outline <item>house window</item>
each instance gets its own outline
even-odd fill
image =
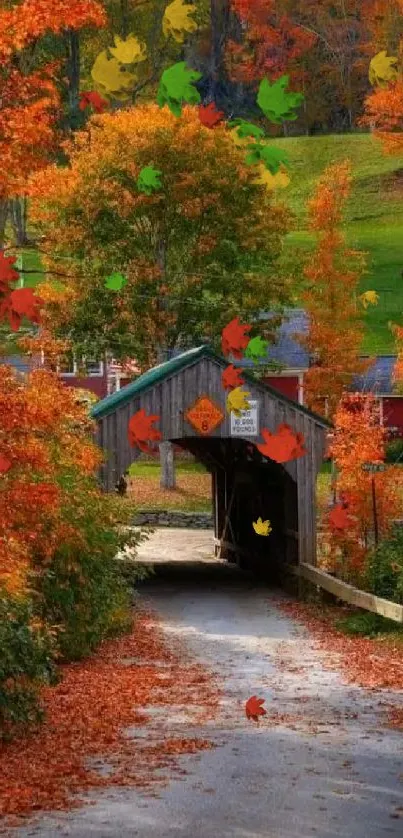
[[[86,369],[86,373],[88,377],[102,376],[103,372],[103,363],[94,359],[83,359],[83,362]]]
[[[102,377],[104,368],[103,362],[90,358],[87,361],[85,358],[77,359],[72,352],[67,352],[60,357],[57,364],[52,366],[58,374],[62,376],[81,377]],[[42,352],[42,363],[45,367],[46,358]]]
[[[73,353],[69,352],[59,358],[57,369],[58,374],[63,375],[75,375],[76,371],[76,365]]]

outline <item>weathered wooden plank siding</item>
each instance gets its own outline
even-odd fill
[[[211,398],[221,409],[225,417],[224,421],[210,434],[210,438],[230,438],[231,419],[226,407],[227,394],[222,387],[221,377],[225,365],[210,358],[202,358],[153,386],[135,397],[127,404],[100,419],[96,436],[98,443],[108,451],[108,459],[101,471],[101,478],[107,490],[111,491],[119,477],[139,455],[139,451],[129,444],[127,430],[130,418],[142,407],[148,414],[159,415],[160,421],[155,425],[161,431],[162,441],[187,438],[195,443],[200,437],[196,430],[185,420],[186,412],[200,396],[205,395]],[[248,442],[261,442],[261,431],[264,426],[273,433],[281,423],[288,423],[295,431],[304,434],[307,455],[285,464],[284,468],[296,483],[297,507],[286,521],[298,530],[298,546],[299,562],[314,565],[316,561],[316,478],[324,454],[327,430],[311,417],[292,405],[288,405],[257,382],[244,385],[250,393],[250,398],[259,402],[259,433],[257,437],[245,437]],[[229,462],[227,470],[219,469],[213,480],[216,538],[220,537],[224,519],[224,511],[228,505],[232,487]],[[287,493],[287,503],[291,504],[291,488]],[[205,455],[205,463],[211,464]],[[222,452],[219,457],[229,456]]]

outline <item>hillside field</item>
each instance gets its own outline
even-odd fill
[[[363,351],[368,353],[389,354],[394,352],[393,338],[388,328],[388,321],[401,322],[403,311],[403,159],[384,155],[380,143],[368,134],[315,136],[274,140],[275,144],[286,150],[289,157],[291,184],[277,195],[286,201],[295,213],[295,231],[287,236],[283,262],[295,278],[296,301],[298,305],[298,285],[302,277],[301,262],[313,245],[313,238],[307,231],[306,201],[314,194],[316,182],[328,165],[347,159],[352,162],[353,188],[347,207],[345,228],[348,244],[352,247],[367,252],[367,273],[362,279],[360,291],[375,290],[380,294],[377,307],[369,307],[365,315],[367,328]]]
[[[369,308],[365,315],[367,328],[362,352],[381,354],[394,353],[394,343],[387,322],[402,322],[403,304],[403,159],[384,155],[380,143],[367,133],[279,139],[273,140],[274,144],[286,150],[289,158],[291,182],[287,188],[277,193],[279,200],[286,201],[295,214],[295,230],[287,236],[281,265],[295,278],[295,304],[299,306],[298,291],[302,277],[302,263],[313,244],[313,238],[307,230],[306,202],[313,194],[316,182],[328,165],[347,159],[352,162],[353,178],[353,190],[347,207],[345,228],[349,245],[367,253],[367,274],[363,277],[360,291],[375,290],[380,294],[378,306]],[[31,249],[23,252],[23,267],[32,270],[40,267],[40,256]],[[26,286],[34,286],[41,277],[37,274],[30,274],[25,277]]]

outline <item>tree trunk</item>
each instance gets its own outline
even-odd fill
[[[9,211],[9,202],[6,200],[0,202],[0,247],[2,247],[4,243],[5,233],[6,224]]]
[[[14,198],[10,203],[10,219],[13,228],[17,247],[26,246],[29,242],[26,226],[27,226],[27,203],[26,198]]]
[[[173,446],[170,440],[159,444],[160,458],[160,487],[164,489],[171,489],[176,487],[176,481],[175,466]],[[165,273],[165,247],[163,242],[159,242],[158,260],[164,275]],[[164,359],[164,347],[158,347],[157,354],[157,364],[163,363]]]
[[[218,106],[220,102],[220,96],[219,89],[223,74],[223,68],[225,44],[227,36],[229,13],[229,4],[228,0],[211,0],[210,7],[211,41],[210,66],[210,95]]]
[[[168,441],[159,444],[160,455],[161,475],[160,484],[161,488],[168,489],[176,488],[176,480],[173,444],[169,441]]]
[[[120,0],[121,20],[121,37],[125,40],[127,39],[129,32],[129,7],[128,0]]]
[[[66,33],[67,41],[67,48],[68,56],[67,65],[68,89],[69,113],[69,126],[70,130],[74,130],[80,125],[81,117],[79,106],[80,72],[80,45],[79,34],[76,30],[70,29]]]

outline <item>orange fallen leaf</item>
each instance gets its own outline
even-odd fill
[[[248,719],[252,719],[257,722],[259,721],[259,716],[266,715],[267,712],[262,706],[266,699],[259,698],[255,695],[248,699],[245,706],[245,712]]]

